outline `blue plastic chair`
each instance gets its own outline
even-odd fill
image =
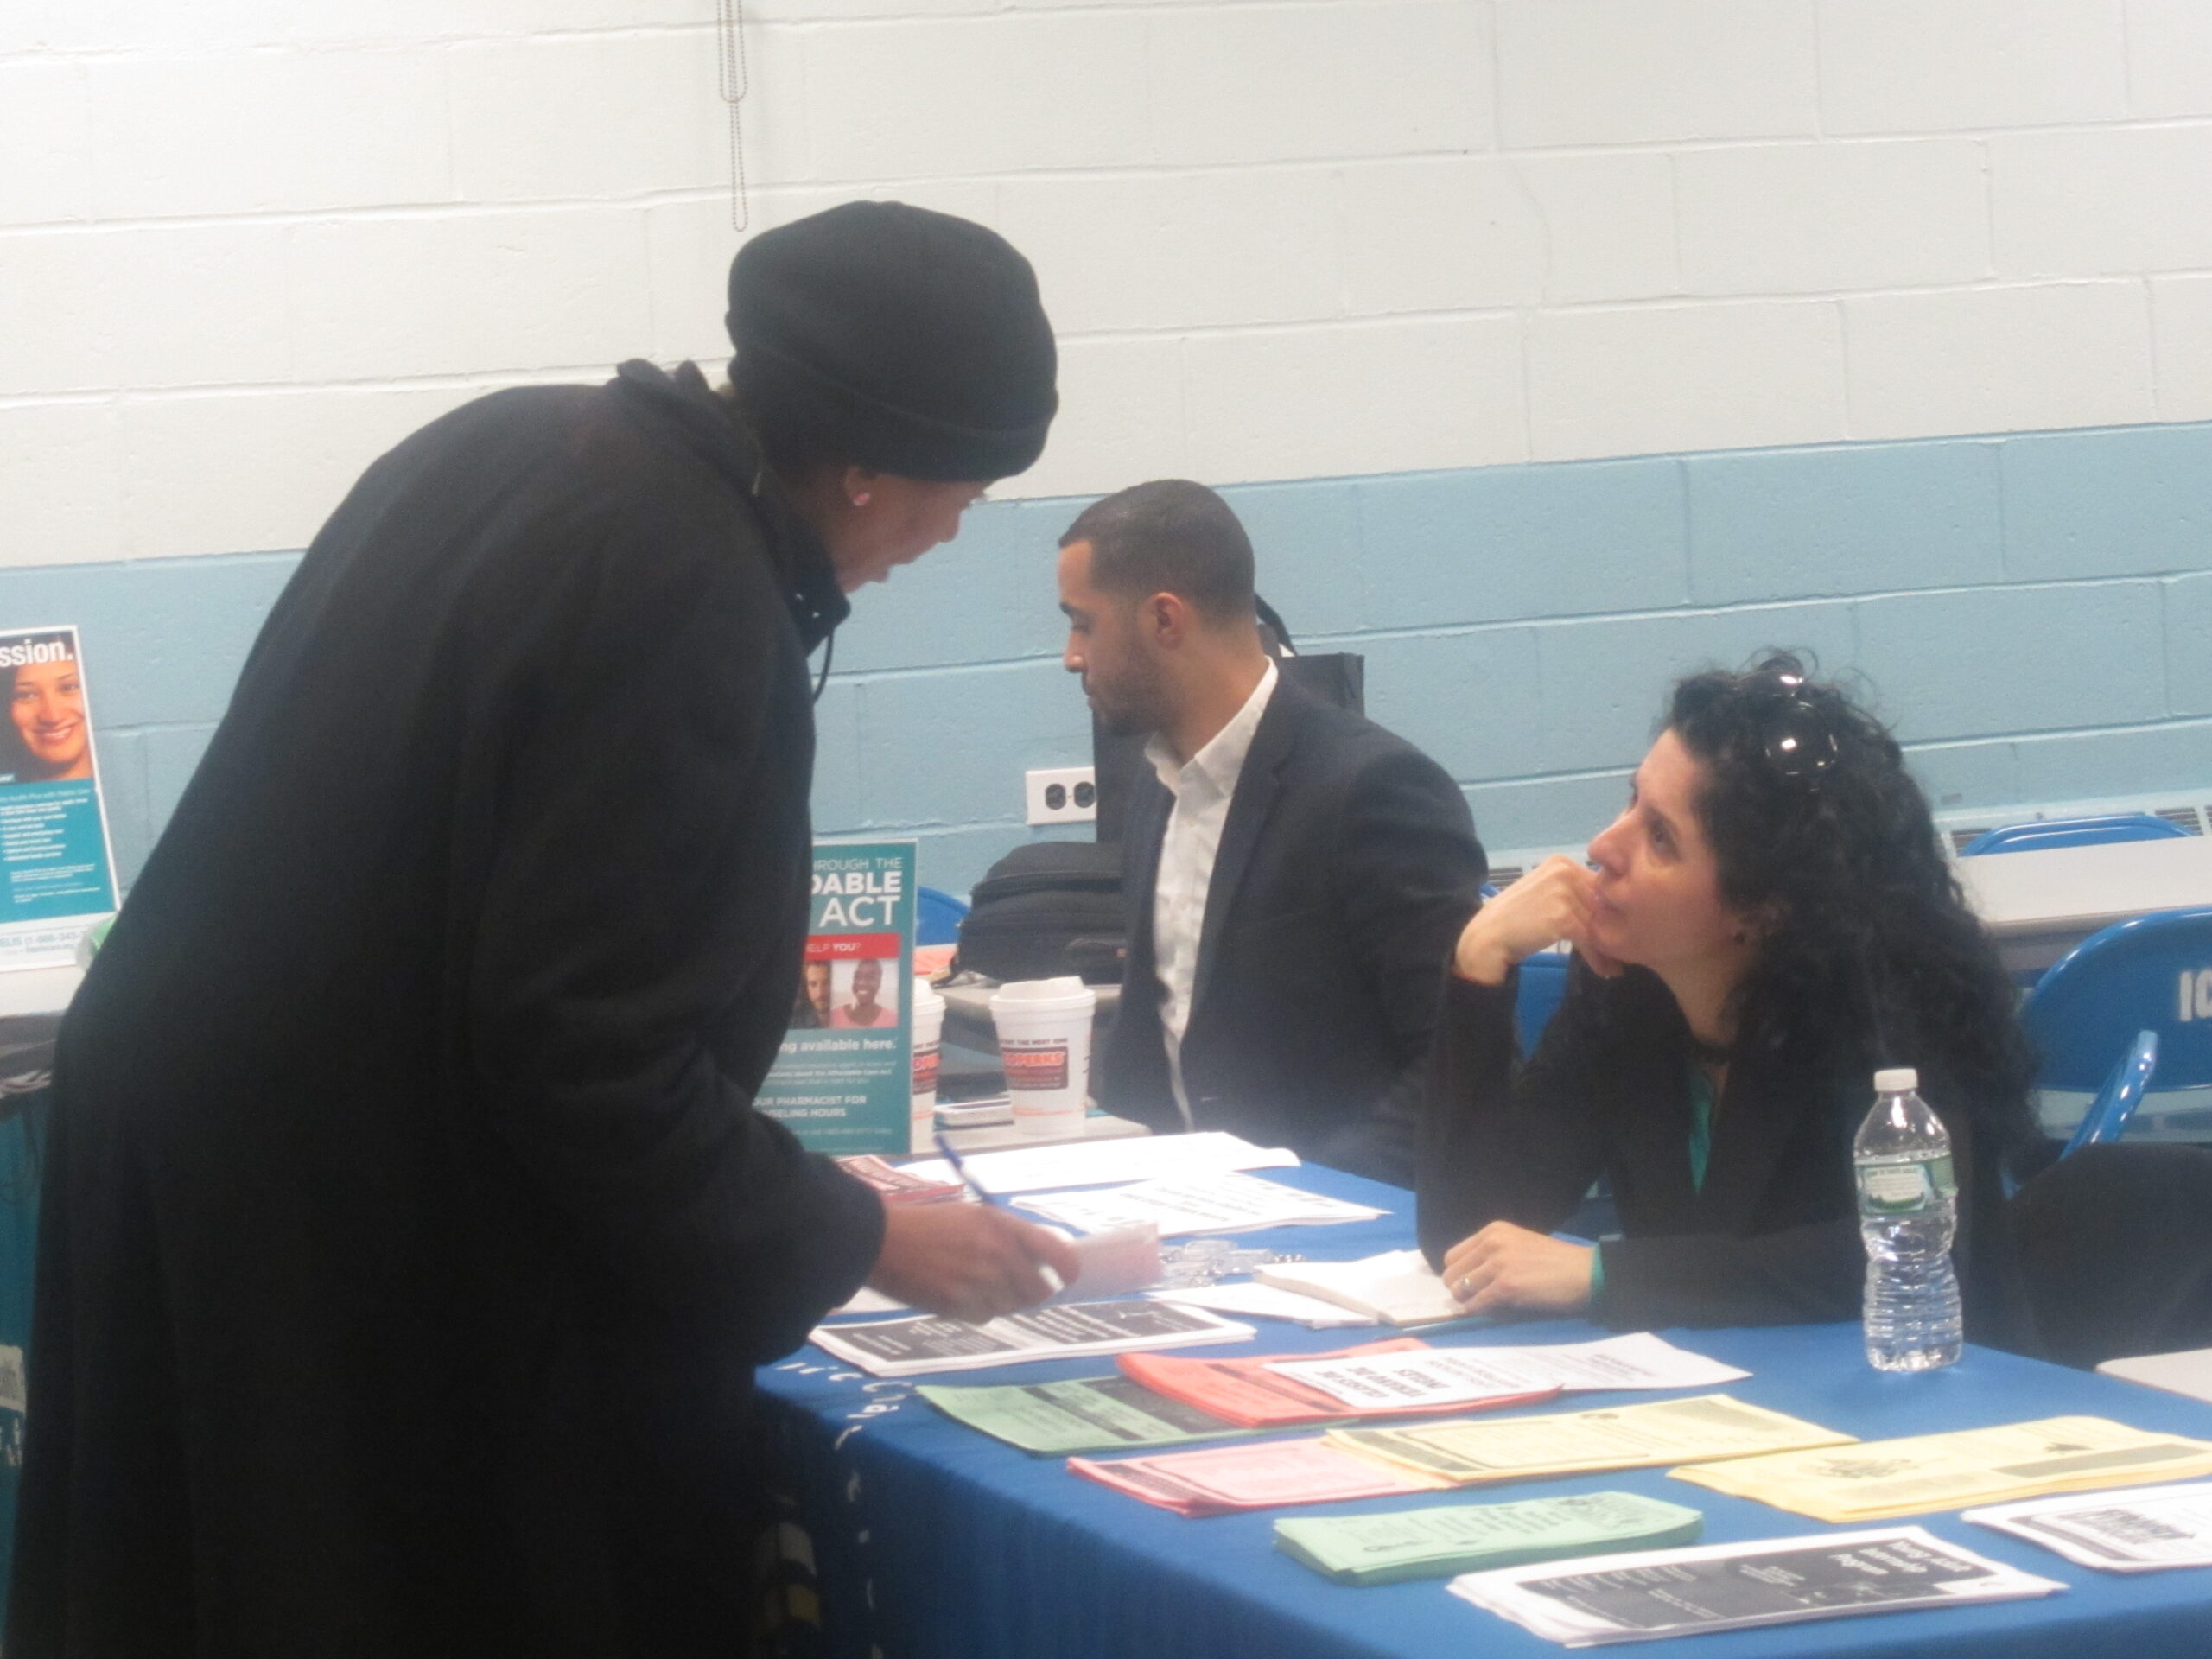
[[[1531,955],[1520,963],[1515,1014],[1517,1035],[1523,1055],[1533,1052],[1541,1034],[1559,1006],[1566,987],[1570,957],[1548,951]]]
[[[2116,1141],[2122,1136],[2155,1071],[2158,1055],[2158,1039],[2156,1031],[2144,1029],[2114,1067],[2060,1154],[2062,1159],[2085,1146]]]
[[[2018,823],[1986,830],[1961,849],[1959,856],[2044,849],[2065,847],[2186,837],[2190,832],[2180,825],[2148,813],[2134,813]]]
[[[2152,1067],[2161,1090],[2212,1086],[2212,907],[2198,907],[2131,917],[2088,938],[2047,970],[2022,1006],[2022,1022],[2043,1057],[2039,1084],[2048,1090],[2098,1094],[2089,1116],[2113,1115],[2102,1125],[2085,1120],[2090,1140],[2114,1139],[2147,1088]]]
[[[969,912],[969,904],[949,893],[924,885],[917,888],[915,944],[923,945],[957,944],[960,923]]]

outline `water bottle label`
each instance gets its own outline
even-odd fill
[[[1856,1169],[1861,1212],[1869,1215],[1897,1215],[1916,1213],[1956,1196],[1951,1158],[1948,1154],[1929,1160],[1899,1162],[1859,1164]]]

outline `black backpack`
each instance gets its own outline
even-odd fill
[[[1004,982],[1077,975],[1093,984],[1118,984],[1122,976],[1126,936],[1119,844],[1047,840],[1019,845],[993,865],[971,894],[971,909],[960,925],[957,966]]]

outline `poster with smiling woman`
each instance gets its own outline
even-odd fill
[[[0,691],[4,691],[8,718],[0,727],[0,969],[71,963],[84,930],[117,907],[112,861],[95,759],[81,652],[74,626],[0,632]]]

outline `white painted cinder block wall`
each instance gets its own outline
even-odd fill
[[[2212,5],[2202,0],[758,0],[748,7],[748,151],[756,227],[858,194],[893,194],[995,223],[1033,256],[1065,339],[1065,415],[1045,462],[1006,493],[1075,494],[1172,471],[1228,482],[1815,442],[2206,418],[2212,403]],[[0,563],[32,565],[298,547],[370,457],[426,418],[490,385],[601,376],[621,356],[717,359],[730,230],[713,5],[706,0],[10,0],[0,8]]]

